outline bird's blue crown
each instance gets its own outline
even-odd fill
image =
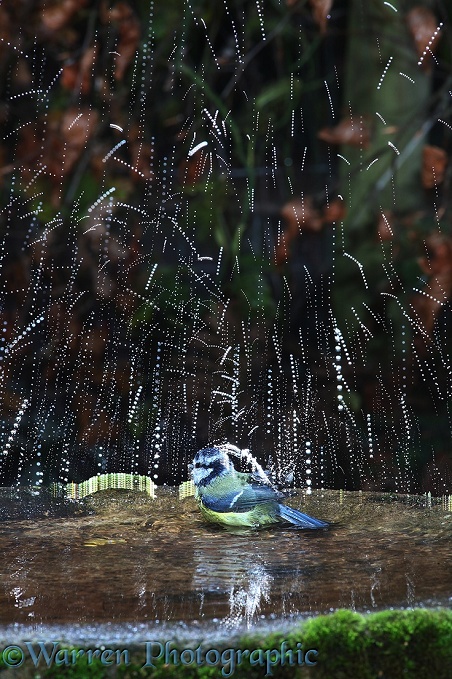
[[[196,486],[206,486],[215,478],[224,474],[234,472],[234,467],[227,452],[224,448],[210,447],[198,451],[190,468],[191,475]]]

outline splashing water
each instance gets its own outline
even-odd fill
[[[331,36],[325,74],[308,81],[309,54],[317,55],[318,26],[341,25],[341,13],[321,17],[284,6],[265,8],[259,1],[240,12],[230,1],[222,6],[223,28],[217,28],[208,3],[187,3],[178,11],[152,3],[142,17],[126,2],[98,12],[91,7],[73,28],[70,16],[46,6],[30,16],[30,32],[15,40],[2,39],[0,57],[5,79],[0,133],[9,157],[2,158],[1,267],[0,477],[3,485],[36,485],[83,480],[109,473],[146,475],[158,483],[178,483],[187,477],[187,463],[204,444],[231,441],[242,448],[227,448],[262,474],[271,457],[277,480],[292,475],[297,486],[449,492],[450,386],[448,282],[431,274],[408,284],[390,239],[375,245],[367,234],[367,252],[356,246],[366,204],[374,202],[383,220],[378,233],[397,233],[394,214],[404,214],[402,189],[396,178],[416,152],[417,137],[398,134],[384,94],[396,76],[407,87],[425,86],[423,66],[447,25],[438,21],[418,60],[416,74],[395,48],[391,55],[382,35],[374,35],[380,53],[378,69],[368,76],[373,125],[380,126],[384,147],[368,150],[368,115],[351,105],[346,124],[355,148],[333,153],[333,132],[318,134],[317,119],[337,124],[346,67]],[[447,133],[440,107],[423,121],[423,135],[437,123]],[[357,174],[375,177],[373,196],[361,195]],[[258,606],[239,585],[233,596],[238,606]],[[434,242],[427,257],[433,270],[445,241]],[[430,197],[437,216],[442,208],[436,182]],[[18,18],[1,9],[11,28]],[[419,298],[425,298],[429,313],[419,311]],[[384,3],[396,22],[401,12]],[[285,30],[282,52],[275,46]],[[383,205],[389,194],[393,215]]]

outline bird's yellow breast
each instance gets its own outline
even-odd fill
[[[203,515],[208,521],[229,526],[252,528],[256,528],[275,523],[275,517],[264,511],[262,506],[258,505],[248,512],[216,512],[206,507],[198,497],[199,506]]]

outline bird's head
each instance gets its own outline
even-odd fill
[[[226,446],[221,446],[202,449],[196,453],[193,462],[190,466],[190,472],[195,486],[206,486],[216,477],[235,472],[234,466],[228,454]]]

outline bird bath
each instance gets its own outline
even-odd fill
[[[291,506],[334,523],[328,531],[302,531],[280,528],[234,533],[204,522],[193,498],[180,499],[176,488],[157,488],[155,500],[145,493],[116,490],[102,491],[79,502],[52,497],[47,490],[1,489],[3,509],[0,535],[2,587],[0,593],[0,639],[11,641],[35,636],[78,642],[136,642],[144,638],[227,638],[246,631],[287,629],[303,618],[344,608],[360,611],[374,611],[390,607],[419,607],[450,606],[452,594],[451,563],[452,513],[449,499],[340,491],[298,491],[290,499]]]

